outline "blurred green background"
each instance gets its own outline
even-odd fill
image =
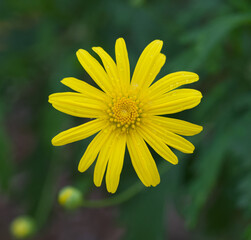
[[[0,7],[0,240],[11,239],[9,228],[11,221],[20,215],[28,215],[35,219],[38,226],[37,233],[31,238],[38,240],[90,239],[115,240],[119,239],[132,240],[155,240],[163,239],[172,240],[203,239],[251,239],[251,0],[194,0],[190,1],[180,0],[126,0],[122,1],[44,0],[0,0]],[[50,139],[61,131],[86,121],[60,113],[52,108],[47,101],[49,94],[68,90],[59,82],[62,78],[72,76],[93,83],[78,62],[75,53],[80,47],[90,51],[92,46],[101,46],[114,57],[114,44],[117,37],[124,37],[127,44],[132,71],[141,52],[148,43],[155,39],[160,39],[164,41],[163,53],[167,56],[167,60],[158,78],[174,71],[193,71],[199,74],[200,81],[188,87],[200,89],[205,97],[197,108],[180,113],[175,116],[204,126],[204,131],[197,136],[189,138],[196,146],[195,154],[189,155],[177,153],[180,161],[180,165],[172,166],[153,154],[162,172],[160,185],[155,188],[144,188],[136,195],[119,205],[105,208],[81,208],[74,211],[66,211],[56,203],[58,191],[66,185],[73,185],[82,191],[86,199],[108,199],[112,196],[106,192],[104,184],[99,188],[95,188],[92,181],[93,167],[81,175],[77,170],[77,164],[91,138],[62,147],[52,147]],[[117,195],[139,182],[127,157]],[[162,166],[170,166],[169,171],[162,171]]]

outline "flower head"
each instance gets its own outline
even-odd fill
[[[83,200],[83,196],[81,192],[77,189],[71,186],[67,186],[63,188],[62,188],[59,193],[58,197],[58,201],[60,205],[68,209],[73,209],[78,207],[82,204]]]
[[[117,190],[124,159],[125,149],[128,148],[132,164],[139,178],[145,186],[156,186],[161,180],[154,160],[146,144],[147,143],[163,158],[173,164],[177,164],[178,160],[175,154],[170,150],[169,146],[186,153],[194,152],[194,145],[179,135],[192,136],[202,131],[202,127],[185,121],[161,116],[162,115],[171,114],[195,107],[200,103],[202,96],[199,91],[191,89],[175,89],[183,85],[198,81],[199,77],[195,73],[183,71],[169,74],[154,83],[153,82],[165,62],[166,56],[160,53],[163,43],[159,40],[152,41],[141,54],[131,79],[127,49],[124,39],[118,38],[115,47],[116,62],[100,47],[92,48],[100,57],[104,67],[84,49],[77,50],[77,57],[82,66],[101,89],[100,90],[76,78],[65,78],[60,82],[77,92],[56,93],[49,96],[49,102],[58,110],[77,117],[95,119],[88,122],[60,133],[52,139],[52,145],[59,146],[80,140],[97,133],[87,148],[79,163],[78,168],[80,172],[86,171],[97,157],[94,173],[94,182],[96,186],[100,186],[106,169],[106,185],[109,192],[113,193]]]
[[[14,237],[18,239],[22,239],[26,238],[30,236],[35,232],[36,226],[35,222],[34,221],[31,217],[27,216],[20,216],[13,220],[13,221],[11,224],[10,229],[11,233]]]

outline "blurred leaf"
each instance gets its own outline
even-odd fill
[[[13,165],[12,160],[13,162],[11,151],[11,145],[10,147],[11,142],[6,133],[6,129],[4,127],[4,118],[3,120],[4,112],[3,104],[2,106],[3,101],[0,101],[0,150],[0,187],[5,191],[7,191],[9,186],[10,182],[13,172]]]
[[[250,122],[251,117],[251,113],[247,113],[241,118],[237,121],[226,127],[222,126],[213,140],[210,144],[207,144],[206,148],[201,156],[197,156],[200,161],[196,165],[196,171],[197,175],[195,180],[190,184],[189,190],[192,197],[191,201],[187,209],[186,215],[189,226],[194,227],[198,220],[199,215],[208,198],[209,195],[216,183],[219,176],[222,165],[224,160],[225,160],[224,156],[232,150],[234,149],[234,146],[230,146],[235,143],[237,137],[242,133],[242,137],[246,137],[240,142],[245,142],[244,139],[249,137],[251,132],[243,132],[244,129],[243,126],[247,126],[247,123]],[[245,150],[249,151],[249,147]]]
[[[121,221],[126,224],[126,233],[125,240],[136,240],[140,239],[149,240],[159,240],[164,239],[164,222],[165,210],[167,189],[168,182],[163,180],[157,187],[153,188],[148,188],[129,201],[125,203],[121,206]]]
[[[175,65],[176,66],[182,66],[189,70],[197,70],[204,62],[216,45],[221,43],[231,31],[243,25],[251,24],[251,13],[245,13],[241,14],[234,14],[228,15],[214,19],[210,23],[204,27],[192,32],[187,34],[187,36],[183,37],[183,41],[187,41],[188,43],[192,43],[193,47],[183,53],[175,59],[171,64],[171,69],[176,69]]]
[[[222,164],[224,159],[224,155],[229,143],[229,134],[224,134],[223,135],[221,131],[216,137],[214,141],[209,144],[206,153],[202,156],[196,156],[200,160],[197,164],[196,169],[198,174],[193,182],[190,184],[189,191],[191,195],[191,199],[188,207],[187,205],[186,218],[189,226],[194,227],[198,220],[199,214],[207,199],[209,194],[218,178]]]

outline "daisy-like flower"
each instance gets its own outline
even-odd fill
[[[154,83],[153,82],[165,62],[166,56],[160,53],[163,43],[159,40],[152,41],[141,54],[131,79],[129,60],[126,45],[123,37],[116,40],[115,48],[116,62],[100,47],[94,47],[93,51],[97,53],[102,60],[103,66],[85,50],[81,49],[77,51],[77,58],[85,70],[101,89],[101,90],[73,77],[65,78],[60,82],[77,92],[69,92],[50,94],[49,101],[53,107],[62,112],[77,117],[95,119],[81,125],[62,132],[55,136],[52,140],[53,146],[59,146],[81,140],[97,133],[87,148],[79,163],[78,170],[82,172],[86,171],[97,158],[94,171],[94,182],[96,186],[100,186],[106,170],[106,185],[108,192],[114,193],[117,189],[119,182],[124,160],[125,150],[128,149],[132,164],[139,178],[146,187],[159,185],[160,177],[155,162],[148,148],[147,143],[163,158],[173,164],[177,164],[178,160],[175,154],[170,150],[169,146],[185,153],[193,153],[195,146],[179,135],[190,136],[195,135],[202,131],[202,127],[185,121],[161,116],[162,115],[171,114],[195,107],[200,103],[202,95],[199,91],[192,89],[175,89],[182,85],[196,82],[199,78],[197,74],[190,72],[182,71],[169,74]]]

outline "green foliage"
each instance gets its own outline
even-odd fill
[[[67,90],[59,82],[63,77],[73,76],[93,84],[76,59],[75,53],[80,47],[91,51],[91,46],[101,46],[113,56],[114,42],[120,36],[124,37],[127,43],[132,71],[142,49],[151,41],[158,38],[164,41],[163,53],[167,56],[167,62],[161,72],[159,77],[173,71],[182,70],[194,71],[200,75],[200,81],[192,86],[202,91],[204,97],[200,106],[196,109],[178,114],[179,118],[203,125],[204,130],[200,135],[189,138],[196,146],[195,153],[187,157],[183,154],[179,155],[180,165],[172,166],[167,174],[162,175],[162,183],[156,189],[147,189],[119,206],[118,225],[125,228],[124,239],[168,239],[168,230],[164,228],[166,215],[166,203],[174,206],[191,234],[191,239],[250,239],[251,201],[251,123],[251,1],[219,0],[205,1],[201,0],[155,1],[150,0],[104,1],[58,1],[45,0],[29,1],[2,0],[0,4],[0,172],[0,192],[35,218],[39,228],[52,220],[57,191],[66,183],[76,186],[86,194],[93,189],[92,178],[93,168],[83,174],[77,173],[77,164],[90,139],[61,148],[52,148],[50,140],[56,133],[83,122],[83,120],[69,117],[53,110],[46,100],[50,93]],[[124,165],[119,193],[131,186],[137,180],[127,157]],[[154,155],[158,163],[163,160]],[[159,164],[161,172],[164,165]]]
[[[121,206],[121,217],[122,225],[126,225],[128,231],[126,239],[130,240],[143,239],[148,240],[155,239],[157,240],[164,239],[164,224],[166,208],[165,205],[166,193],[167,182],[162,182],[158,188],[148,189],[144,189],[137,197],[133,198]]]

